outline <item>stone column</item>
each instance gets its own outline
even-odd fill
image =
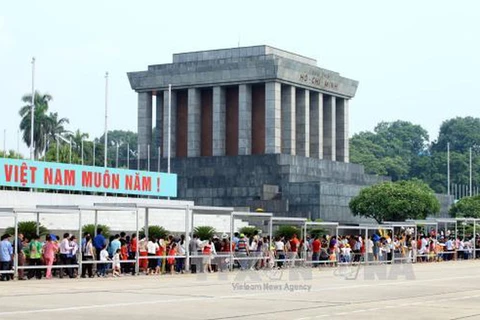
[[[277,82],[267,82],[265,85],[265,154],[277,154],[281,153],[281,84]]]
[[[160,148],[160,153],[163,153],[163,144],[164,140],[163,131],[163,116],[164,110],[163,112],[164,105],[163,92],[159,91],[157,91],[156,96],[156,124],[155,141],[157,146],[158,146],[157,150],[152,150],[152,154],[157,154],[158,157],[158,148]]]
[[[196,88],[188,88],[188,128],[187,157],[199,157],[201,154],[201,101],[200,90]]]
[[[323,104],[323,155],[324,159],[329,160],[335,161],[336,157],[335,152],[336,154],[336,97],[328,95],[324,95]]]
[[[310,157],[322,159],[323,157],[323,94],[316,92],[311,91],[310,94]]]
[[[172,90],[171,105],[171,133],[170,137],[171,143],[171,156],[173,159],[176,155],[176,129],[177,101],[177,97],[176,92]],[[168,157],[168,124],[169,102],[169,94],[168,90],[163,92],[164,103],[163,114],[163,134],[164,138],[163,149],[163,157],[166,158]]]
[[[296,91],[296,154],[301,156],[310,157],[310,140],[309,142],[310,134],[310,117],[309,113],[310,109],[309,105],[310,103],[310,94],[309,90],[297,88]]]
[[[296,153],[296,87],[288,85],[283,85],[281,91],[281,143],[282,153],[285,154],[295,155]]]
[[[336,161],[345,162],[349,163],[349,135],[348,131],[349,125],[349,119],[348,100],[343,98],[336,98]]]
[[[217,86],[213,88],[213,140],[213,156],[224,156],[226,149],[225,141],[226,137],[226,91],[224,87]]]
[[[147,146],[152,144],[152,92],[139,92],[138,95],[138,141],[139,155],[140,159],[146,159],[148,155],[147,150]]]
[[[251,144],[252,130],[251,126],[252,118],[252,96],[251,85],[241,84],[239,87],[239,112],[238,123],[239,127],[238,136],[239,147],[238,154],[241,155],[247,155],[251,154]]]

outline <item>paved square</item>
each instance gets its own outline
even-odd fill
[[[404,319],[480,319],[480,261],[463,261],[395,266],[376,266],[356,268],[334,268],[306,269],[295,271],[244,273],[237,272],[225,274],[144,276],[101,279],[55,280],[36,280],[0,283],[0,320],[33,318],[37,320],[50,319],[193,319],[341,319],[347,317],[354,319],[368,319],[377,318],[394,319],[400,317]]]

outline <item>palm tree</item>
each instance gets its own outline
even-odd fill
[[[34,120],[35,122],[34,127],[34,135],[35,159],[43,151],[45,146],[44,139],[44,135],[49,133],[50,123],[52,123],[47,114],[48,108],[48,103],[52,100],[52,96],[48,94],[42,94],[37,91],[36,90],[34,100],[35,107]],[[30,148],[31,119],[31,94],[25,94],[21,100],[26,104],[20,109],[19,113],[22,118],[20,124],[20,128],[23,132],[23,140]]]
[[[89,134],[88,133],[84,133],[77,129],[77,130],[69,135],[69,138],[71,138],[74,146],[75,153],[77,154],[80,161],[81,163],[82,157],[82,152],[81,154],[82,146],[82,141],[84,141],[88,139],[89,138]],[[87,148],[85,143],[84,145],[84,153],[83,158],[85,162],[87,157],[88,152],[86,150]]]
[[[49,114],[50,124],[50,132],[49,132],[52,137],[55,137],[55,135],[62,135],[71,136],[71,132],[67,131],[65,128],[65,124],[69,124],[69,119],[67,118],[60,118],[59,120],[58,113],[56,112]]]
[[[84,141],[88,139],[89,138],[89,134],[87,133],[82,133],[78,128],[71,136],[71,137],[73,141],[77,146],[81,146],[82,141]]]

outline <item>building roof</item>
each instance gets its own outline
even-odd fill
[[[358,85],[358,81],[343,77],[337,72],[318,67],[315,59],[310,58],[266,45],[190,52],[173,54],[173,63],[149,65],[147,70],[127,73],[132,89],[139,92],[167,90],[169,83],[175,89],[182,89],[194,87],[206,87],[261,83],[262,82],[274,81],[340,97],[351,98],[355,95]]]

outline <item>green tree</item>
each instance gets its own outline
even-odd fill
[[[198,235],[198,237],[202,240],[208,240],[212,238],[215,234],[216,232],[215,228],[214,228],[210,226],[199,226],[194,228],[194,234]]]
[[[36,221],[23,221],[18,223],[18,233],[22,233],[25,237],[25,238],[30,240],[34,238],[37,233],[37,225]],[[40,223],[38,232],[39,231],[38,235],[43,236],[49,234],[49,230],[44,226]],[[15,232],[15,231],[14,227],[9,227],[4,231],[7,233],[13,236],[14,236]]]
[[[432,144],[432,151],[437,152],[445,152],[447,149],[447,143],[450,143],[450,149],[460,153],[467,153],[470,147],[474,148],[475,151],[480,151],[480,118],[468,117],[458,117],[444,121],[440,127],[438,139]]]
[[[119,130],[108,131],[108,165],[115,168],[116,162],[117,145],[119,146],[118,149],[119,167],[125,166],[126,168],[127,152],[130,153],[129,157],[131,160],[135,159],[136,152],[137,148],[137,134],[133,132],[129,131]],[[103,151],[104,139],[104,135],[103,135],[96,139],[102,146]],[[153,158],[156,154],[154,151],[154,146],[152,146],[151,153]],[[103,152],[102,154],[102,164],[103,162]]]
[[[23,155],[22,155],[18,153],[13,150],[8,150],[10,151],[0,151],[0,158],[18,159],[22,159],[24,158]]]
[[[48,117],[49,119],[49,132],[51,139],[55,139],[55,135],[65,136],[65,138],[67,138],[71,136],[71,132],[67,131],[65,127],[66,124],[69,124],[69,120],[66,118],[59,118],[58,114],[59,113],[55,112],[54,113],[50,113]]]
[[[381,175],[387,175],[391,177],[393,181],[411,178],[410,166],[413,161],[427,151],[429,137],[427,131],[420,126],[406,121],[398,121],[392,122],[381,122],[375,127],[374,132],[362,132],[353,136],[350,141],[351,155],[351,162],[364,165],[366,173]]]
[[[301,231],[299,227],[291,225],[280,225],[276,231],[275,232],[275,236],[282,237],[286,237],[284,238],[289,239],[293,237],[293,235],[297,235],[298,238],[302,237],[301,236]]]
[[[243,234],[248,237],[254,236],[255,232],[259,232],[259,229],[257,227],[253,226],[245,226],[239,229],[239,233]]]
[[[393,122],[381,122],[376,126],[374,130],[376,134],[376,141],[379,145],[383,146],[388,156],[393,157],[399,154],[402,158],[407,159],[413,157],[425,151],[428,146],[429,137],[427,131],[419,125],[415,125],[407,121],[398,120]]]
[[[70,137],[71,137],[73,142],[78,146],[81,146],[83,140],[84,144],[86,139],[87,141],[89,137],[89,134],[87,133],[83,133],[78,129],[72,133]]]
[[[34,135],[35,155],[36,159],[40,153],[45,149],[45,141],[44,136],[50,134],[51,120],[47,114],[49,106],[49,102],[52,100],[52,96],[48,94],[42,94],[36,91],[34,99],[35,108],[34,119]],[[20,109],[19,114],[21,117],[20,128],[23,133],[23,140],[30,148],[31,120],[31,94],[25,94],[21,100],[26,104]]]
[[[61,163],[70,163],[70,145],[64,143],[60,143],[59,145],[58,154],[58,162]],[[54,143],[49,147],[45,156],[47,161],[52,162],[57,162],[57,145],[58,144]],[[71,163],[80,163],[81,160],[76,149],[77,148],[72,147],[72,151],[71,153],[72,157],[71,159]]]
[[[383,147],[382,147],[374,142],[374,134],[370,132],[361,132],[353,136],[350,140],[350,162],[355,163],[361,164],[365,167],[365,172],[369,174],[386,175],[387,171],[382,161],[385,153]]]
[[[93,224],[87,224],[82,227],[82,237],[84,233],[89,233],[91,236],[93,238],[95,234],[95,225]],[[100,228],[103,230],[102,233],[104,236],[104,237],[108,238],[110,235],[110,227],[106,225],[102,224],[98,224],[96,229]]]
[[[480,195],[469,197],[462,198],[458,202],[451,206],[449,212],[452,217],[480,218]]]
[[[148,233],[150,238],[154,237],[154,238],[158,239],[163,238],[161,239],[165,239],[168,237],[169,233],[169,231],[164,228],[160,226],[154,225],[148,227]],[[145,236],[145,227],[144,227],[139,234],[140,238],[146,237]]]
[[[362,189],[356,197],[352,198],[349,204],[352,215],[375,219],[379,223],[386,221],[403,221],[407,219],[424,219],[429,215],[433,215],[439,212],[440,208],[440,204],[433,192],[427,185],[419,180],[412,180],[408,181],[388,182],[381,183]]]

